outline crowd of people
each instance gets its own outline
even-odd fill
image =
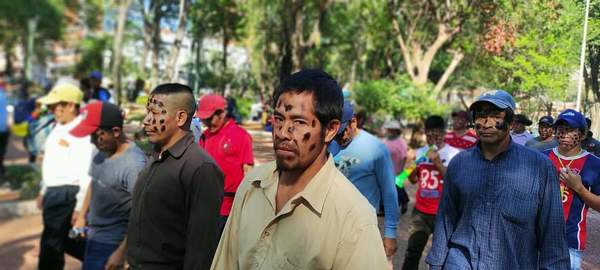
[[[101,87],[101,74],[91,73],[90,92],[68,83],[57,84],[44,96],[35,101],[35,108],[46,107],[53,120],[42,127],[48,130],[43,143],[42,186],[38,200],[44,226],[40,242],[39,269],[63,269],[65,252],[82,261],[84,270],[111,269],[203,269],[393,269],[392,259],[396,253],[403,253],[402,269],[418,269],[423,255],[432,269],[580,269],[586,241],[586,218],[589,208],[600,211],[600,144],[590,131],[591,120],[575,110],[567,109],[555,117],[545,114],[538,121],[539,136],[535,137],[526,129],[533,123],[526,115],[518,114],[515,99],[503,90],[483,92],[467,110],[451,113],[451,130],[443,115],[431,115],[424,120],[425,146],[410,150],[402,135],[403,128],[398,120],[390,119],[383,124],[384,139],[362,128],[365,117],[343,94],[336,80],[322,70],[307,69],[295,73],[282,81],[270,98],[272,115],[269,122],[272,135],[275,160],[255,167],[252,137],[238,122],[227,99],[217,94],[208,94],[196,99],[190,86],[174,83],[160,84],[149,93],[142,130],[153,147],[152,154],[145,153],[126,133],[124,127],[126,116],[111,100],[111,92]],[[397,248],[400,215],[407,213],[411,196],[416,199],[409,215],[408,243],[405,251]],[[0,122],[0,144],[5,150],[7,126]],[[416,185],[416,194],[409,196],[406,185]],[[423,253],[431,236],[433,244],[427,255]],[[2,105],[4,92],[0,89],[0,109]],[[382,217],[383,227],[379,228],[378,215]]]

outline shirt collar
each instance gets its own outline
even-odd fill
[[[505,155],[513,151],[517,146],[517,145],[509,135],[509,141],[510,139],[509,145],[507,149],[500,153],[495,157],[494,156],[493,160],[497,160],[501,158]],[[476,144],[476,147],[473,147],[474,150],[482,159],[487,160],[481,151],[481,143],[479,140]]]
[[[194,137],[192,133],[190,132],[186,132],[188,133],[181,138],[173,145],[169,148],[163,152],[163,156],[168,153],[170,155],[177,159],[181,157],[185,152],[190,145],[194,143]],[[156,148],[154,149],[155,151],[154,156],[157,157],[160,155],[160,151]]]
[[[327,195],[333,182],[333,173],[337,170],[333,161],[333,157],[330,153],[326,162],[315,176],[311,180],[301,192],[294,196],[290,201],[294,201],[298,198],[303,198],[318,215],[321,215]],[[258,177],[251,181],[253,186],[256,188],[266,189],[270,186],[278,183],[278,172],[274,161],[268,166],[272,166],[266,170],[264,175]]]

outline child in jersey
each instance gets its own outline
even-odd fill
[[[554,125],[556,138],[558,142],[558,146],[544,152],[551,160],[559,174],[561,195],[566,225],[566,231],[571,263],[571,269],[580,269],[586,240],[586,219],[589,206],[600,212],[600,165],[600,158],[582,149],[581,142],[585,139],[587,131],[585,117],[579,112],[568,108],[559,115]]]
[[[429,236],[433,233],[434,223],[442,193],[443,185],[443,179],[448,165],[450,161],[460,150],[449,145],[444,142],[445,126],[445,122],[443,118],[439,116],[431,116],[425,120],[425,130],[427,145],[416,150],[416,167],[409,177],[410,182],[418,185],[416,196],[415,208],[413,210],[409,230],[410,235],[408,241],[403,268],[401,269],[418,269],[420,259],[424,248],[428,240]]]

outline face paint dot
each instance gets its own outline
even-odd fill
[[[285,112],[287,112],[291,110],[292,110],[293,106],[291,105],[287,105],[287,104],[283,107],[285,107]]]
[[[153,119],[152,122],[153,125],[156,124],[156,119]]]
[[[166,126],[162,125],[164,126],[161,126],[161,132],[164,132],[166,130]]]
[[[311,136],[312,135],[308,132],[304,134],[303,137],[303,141],[305,142],[309,140]]]
[[[316,121],[314,120],[312,120],[311,125],[313,128],[316,127]]]
[[[166,119],[160,119],[159,123],[160,121],[160,124],[164,124],[165,120]]]
[[[316,147],[316,144],[312,144],[309,148],[309,151],[313,151]]]
[[[158,104],[159,107],[164,107],[164,103],[161,101],[159,101]]]
[[[165,114],[168,112],[166,110],[162,110],[161,113],[161,114]]]
[[[155,126],[154,125],[153,129],[156,133],[158,130],[159,129]]]

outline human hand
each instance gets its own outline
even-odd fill
[[[397,244],[396,240],[397,239],[384,237],[383,239],[384,249],[387,257],[389,257],[393,256],[396,252],[397,248]]]
[[[119,248],[118,247],[111,255],[107,261],[105,265],[105,270],[111,270],[124,269],[125,263],[125,259],[124,252]]]
[[[43,208],[43,195],[40,194],[36,199],[36,205],[39,210],[42,210]]]
[[[431,163],[437,164],[441,164],[441,160],[440,155],[438,151],[438,150],[431,148],[428,153],[428,158],[433,162]]]
[[[71,225],[74,227],[76,227],[75,224],[79,218],[79,211],[75,210],[74,209],[71,219]]]
[[[566,186],[567,186],[573,190],[578,193],[582,188],[585,188],[582,183],[581,177],[580,175],[575,173],[571,170],[567,168],[564,168],[560,170],[560,180],[564,182]]]

